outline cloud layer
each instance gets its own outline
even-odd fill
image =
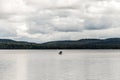
[[[83,38],[99,38],[116,37],[120,37],[120,31],[119,33],[120,27],[120,1],[118,0],[0,0],[0,33],[1,31],[0,37],[3,38],[10,38],[18,40],[26,40],[34,42],[43,42],[57,40],[75,40]]]

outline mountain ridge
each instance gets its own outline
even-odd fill
[[[53,41],[44,43],[35,43],[24,41],[17,41],[10,39],[0,39],[0,49],[120,49],[120,38],[109,38],[105,39],[88,39],[72,40],[57,41]]]

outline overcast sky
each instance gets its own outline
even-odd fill
[[[0,38],[8,38],[18,40],[28,41],[35,42],[42,42],[58,40],[76,40],[84,38],[105,38],[116,37],[120,37],[120,0],[0,0]]]

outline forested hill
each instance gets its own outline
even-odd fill
[[[39,44],[37,43],[33,43],[20,41],[16,41],[9,39],[0,39],[0,49],[120,49],[120,38],[109,38],[107,39],[84,39],[73,41],[69,40],[65,41],[55,41],[44,43]]]
[[[0,39],[0,43],[5,42],[16,42],[14,40],[8,39]]]

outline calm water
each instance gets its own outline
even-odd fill
[[[63,50],[63,55],[58,55],[59,50],[1,50],[0,53],[0,80],[120,80],[120,50]]]

